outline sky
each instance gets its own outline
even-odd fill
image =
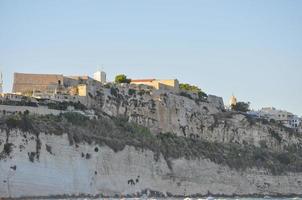
[[[113,80],[115,75],[123,73],[130,78],[150,78],[167,79],[176,78],[181,82],[193,84],[198,86],[207,93],[223,97],[226,105],[233,93],[239,101],[250,102],[253,109],[271,106],[302,115],[302,0],[296,0],[142,0],[6,0],[0,0],[0,68],[4,77],[4,91],[11,92],[14,72],[43,73],[51,73],[69,75],[92,75],[99,67],[106,72],[109,80]]]

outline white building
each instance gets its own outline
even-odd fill
[[[258,110],[259,115],[261,118],[265,118],[269,120],[274,120],[280,122],[285,126],[291,128],[298,128],[301,122],[301,119],[296,115],[287,111],[281,110],[279,110],[273,107],[269,107],[265,108],[262,108],[259,112]]]
[[[293,114],[289,112],[281,110],[279,110],[273,107],[264,107],[266,108],[262,108],[259,112],[260,116],[268,119],[273,119],[277,121],[281,121],[288,120],[292,115],[293,117]]]
[[[294,115],[289,121],[289,126],[291,126],[293,128],[298,128],[300,126],[301,122],[301,118],[300,118],[296,115]]]
[[[102,71],[99,70],[93,74],[93,78],[98,81],[104,84],[106,83],[106,73]]]

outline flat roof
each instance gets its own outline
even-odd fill
[[[133,79],[135,80],[131,80],[131,82],[151,82],[157,79]]]

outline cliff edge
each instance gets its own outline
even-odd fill
[[[44,196],[71,195],[134,196],[145,194],[152,196],[205,196],[209,194],[223,196],[243,196],[264,195],[277,196],[302,195],[302,168],[301,133],[294,132],[278,124],[252,118],[243,113],[225,111],[219,98],[204,100],[180,94],[158,91],[131,90],[127,87],[104,88],[89,96],[89,107],[95,110],[98,118],[90,119],[78,113],[65,113],[58,115],[36,115],[24,113],[0,115],[0,194],[4,197]]]

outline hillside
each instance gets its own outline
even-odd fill
[[[302,195],[302,167],[301,134],[292,131],[278,124],[251,118],[243,113],[225,111],[218,98],[202,100],[193,97],[166,92],[131,91],[126,87],[103,88],[90,96],[90,107],[96,111],[99,119],[90,119],[78,113],[66,113],[58,116],[50,115],[36,115],[25,113],[19,113],[11,115],[2,115],[0,119],[0,165],[2,173],[0,175],[0,193],[7,197],[65,195],[76,195],[133,196],[147,192],[154,196],[162,195],[179,196],[204,196],[210,193],[224,196],[273,195]]]

